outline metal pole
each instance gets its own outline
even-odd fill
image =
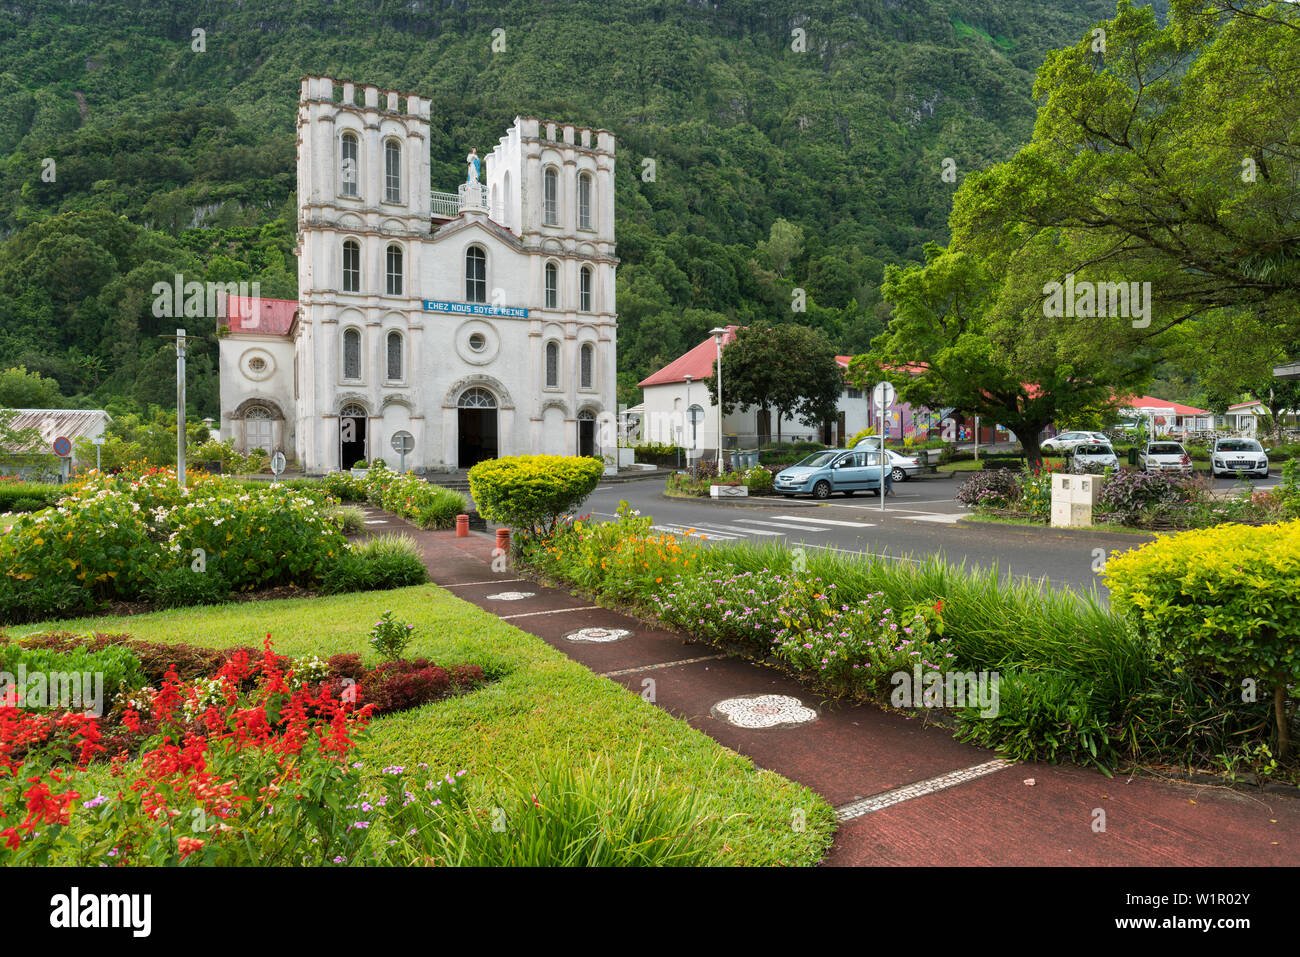
[[[178,483],[181,488],[186,487],[186,466],[185,453],[186,449],[185,432],[186,372],[185,329],[176,329],[177,367],[177,405],[178,413],[177,436],[177,473]]]
[[[722,381],[721,348],[722,335],[715,336],[717,371],[718,395],[718,452],[717,473],[721,477],[723,458],[723,404]]]
[[[881,400],[881,419],[882,429],[880,435],[880,444],[879,451],[881,466],[879,493],[880,510],[884,512],[886,491],[885,480],[886,457],[885,444],[885,436],[883,428],[886,406],[885,402],[886,396],[882,390],[880,398]]]
[[[974,419],[974,460],[978,462],[979,458],[980,426],[980,418],[977,414]]]
[[[101,466],[101,456],[102,444],[96,444],[96,471],[102,471]]]

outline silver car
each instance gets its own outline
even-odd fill
[[[1192,459],[1179,442],[1159,441],[1149,443],[1144,451],[1138,454],[1138,464],[1141,471],[1154,472],[1177,472],[1189,475],[1193,473]]]
[[[1257,440],[1246,438],[1220,438],[1215,442],[1211,455],[1211,470],[1213,475],[1242,473],[1251,475],[1267,477],[1269,469],[1269,462],[1266,451]]]
[[[1073,449],[1071,460],[1071,470],[1077,472],[1100,473],[1109,468],[1116,471],[1119,467],[1119,461],[1117,456],[1109,442],[1086,442],[1076,445]]]
[[[923,468],[918,458],[905,456],[892,449],[886,449],[887,463],[891,472],[891,481],[896,482],[901,482],[921,473]],[[879,449],[881,440],[879,436],[867,436],[854,445],[854,450],[874,450]]]

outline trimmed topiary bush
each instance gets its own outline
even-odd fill
[[[1178,663],[1222,675],[1246,691],[1257,685],[1259,696],[1272,695],[1280,758],[1285,758],[1290,745],[1288,687],[1300,682],[1300,521],[1264,526],[1225,525],[1166,536],[1109,559],[1104,573],[1111,592],[1111,602],[1143,636]]]
[[[604,469],[603,463],[595,458],[539,455],[523,455],[483,461],[471,468],[469,474],[471,493],[480,514],[491,521],[507,526],[525,536],[546,535],[553,531],[558,520],[585,500],[598,484]]]

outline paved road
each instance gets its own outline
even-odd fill
[[[764,501],[764,506],[716,504],[706,500],[667,499],[663,494],[664,483],[662,479],[598,487],[579,510],[601,520],[613,520],[620,499],[656,519],[656,528],[711,541],[774,542],[847,552],[880,554],[899,561],[918,561],[926,556],[941,555],[951,562],[987,568],[996,566],[1004,578],[1048,579],[1053,587],[1087,591],[1095,587],[1104,598],[1104,585],[1093,570],[1099,556],[1096,550],[1127,550],[1149,540],[1150,536],[1087,530],[1053,530],[1021,526],[958,522],[967,512],[952,499],[958,481],[947,479],[915,480],[894,485],[896,494],[886,498],[883,513],[877,496],[834,497],[826,504],[815,504],[806,499]]]

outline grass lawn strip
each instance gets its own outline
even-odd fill
[[[435,586],[425,585],[385,592],[178,609],[131,617],[99,617],[7,628],[11,638],[49,630],[127,632],[140,639],[218,647],[258,643],[270,631],[277,653],[293,656],[357,652],[368,665],[378,661],[365,642],[368,628],[387,609],[418,629],[406,657],[426,657],[437,663],[471,662],[500,677],[478,691],[379,719],[358,757],[375,776],[384,765],[425,763],[446,773],[469,769],[472,797],[507,785],[507,775],[523,782],[536,777],[536,767],[558,764],[587,768],[595,758],[608,759],[614,769],[631,766],[640,750],[643,766],[660,768],[666,783],[697,792],[703,808],[727,821],[719,838],[732,863],[746,865],[812,865],[819,860],[830,845],[834,822],[831,806],[809,789],[763,769],[612,682],[594,674],[541,641]],[[802,809],[807,820],[802,832],[792,826],[795,809]],[[103,788],[115,786],[104,768]]]

